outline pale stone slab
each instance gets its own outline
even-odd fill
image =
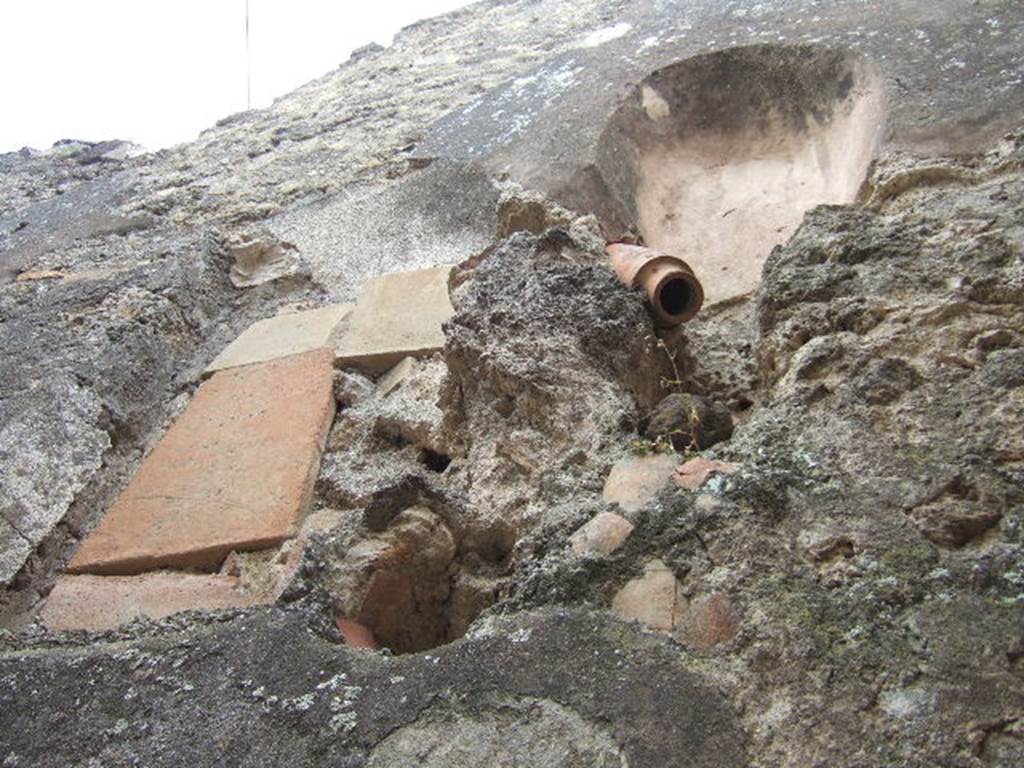
[[[311,310],[282,314],[256,322],[232,342],[210,363],[205,372],[207,376],[218,370],[268,361],[331,346],[333,333],[351,312],[354,306],[350,303],[343,303]]]
[[[618,504],[622,509],[628,512],[637,511],[656,496],[673,475],[680,462],[675,454],[658,454],[648,456],[624,458],[614,465],[606,481],[603,493],[605,501]]]
[[[357,366],[376,371],[386,370],[407,356],[422,356],[441,350],[445,341],[442,324],[454,314],[447,289],[451,266],[384,275],[368,280],[363,288],[346,330],[341,336],[337,349],[336,364]]]
[[[246,607],[254,604],[257,600],[238,588],[238,579],[231,576],[161,572],[128,577],[80,575],[60,576],[41,610],[40,617],[46,627],[52,631],[82,630],[97,631],[108,630],[140,618],[159,619],[187,610],[212,610]]]
[[[629,620],[638,620],[653,629],[670,632],[673,628],[678,583],[673,573],[659,558],[646,564],[644,575],[629,582],[613,597],[612,608],[620,617]]]
[[[412,357],[405,357],[397,364],[389,370],[382,376],[377,385],[376,391],[378,395],[385,397],[401,385],[401,383],[416,369],[416,360]]]
[[[572,549],[576,554],[593,553],[603,555],[609,555],[619,549],[635,528],[630,522],[621,516],[610,512],[601,512],[581,527],[570,537],[569,542]]]
[[[125,576],[164,567],[216,570],[229,552],[269,548],[292,536],[309,503],[321,452],[334,413],[332,349],[321,349],[268,362],[220,371],[202,384],[192,402],[143,463],[142,467],[71,561],[67,572]]]

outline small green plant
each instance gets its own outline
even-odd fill
[[[655,337],[657,347],[664,352],[669,361],[673,371],[673,378],[670,379],[664,376],[660,378],[660,385],[662,389],[674,389],[682,392],[683,382],[676,362],[677,352],[670,350],[664,341],[659,337]]]
[[[654,440],[639,438],[634,439],[629,442],[630,449],[634,454],[642,456],[654,454],[668,454],[676,452],[669,437],[663,435]]]

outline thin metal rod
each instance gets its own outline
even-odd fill
[[[245,0],[245,39],[246,61],[247,110],[251,109],[251,69],[250,46],[250,29],[249,0]]]

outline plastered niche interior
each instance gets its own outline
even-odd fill
[[[787,240],[799,225],[805,211],[817,205],[853,202],[882,136],[885,110],[884,90],[880,77],[868,63],[847,53],[811,46],[758,45],[700,55],[655,72],[635,87],[611,118],[601,138],[597,165],[610,190],[633,218],[647,245],[681,256],[689,262],[703,284],[708,304],[747,294],[759,284],[763,262],[774,246]]]

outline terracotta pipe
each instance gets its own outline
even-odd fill
[[[642,287],[648,296],[658,327],[672,327],[692,319],[702,306],[704,296],[702,287],[689,265],[681,259],[645,247],[621,243],[615,243],[605,246],[612,266],[622,283],[631,288]]]

